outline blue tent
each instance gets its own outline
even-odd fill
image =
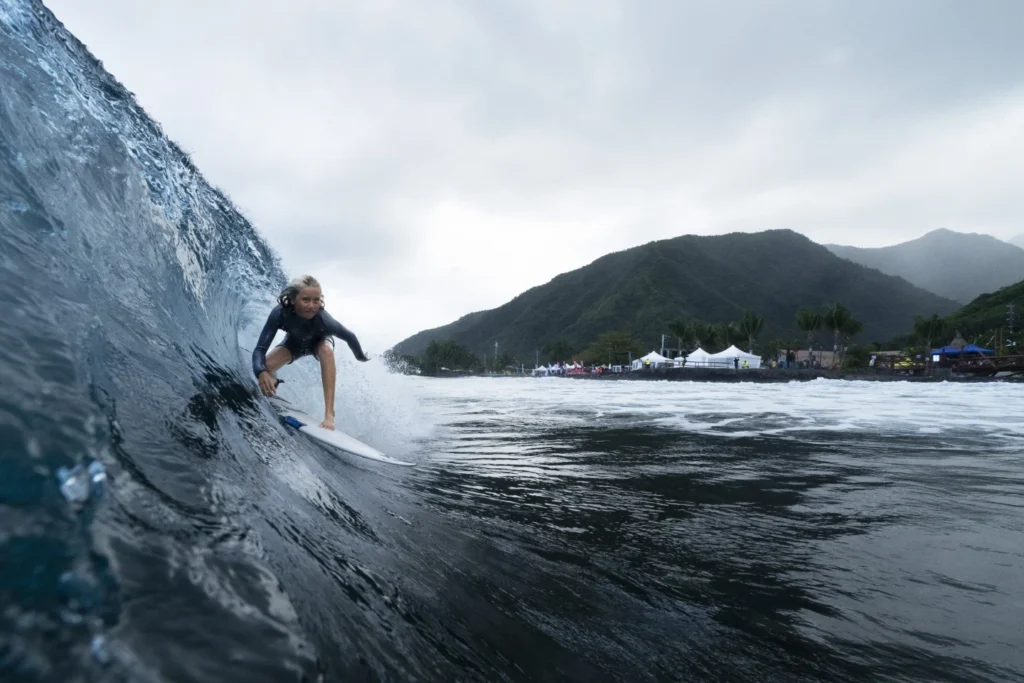
[[[962,347],[956,346],[945,346],[932,351],[932,355],[938,355],[943,353],[947,356],[958,356],[962,354],[995,354],[993,350],[982,348],[972,343]]]

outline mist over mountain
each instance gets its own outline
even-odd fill
[[[968,303],[982,294],[993,292],[1024,279],[1024,248],[997,239],[988,235],[939,229],[913,240],[892,246],[877,248],[864,248],[826,244],[828,249],[838,256],[889,275],[900,277],[917,286],[946,298],[962,303]]]

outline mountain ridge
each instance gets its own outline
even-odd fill
[[[950,337],[955,331],[969,336],[987,333],[994,329],[1005,328],[1007,324],[1008,304],[1014,305],[1016,315],[1015,332],[1017,339],[1024,343],[1024,282],[1024,279],[994,292],[981,295],[965,306],[947,316],[946,321]]]
[[[562,338],[579,350],[587,346],[601,333],[613,330],[626,330],[653,349],[672,320],[689,317],[710,322],[739,321],[747,308],[766,318],[762,339],[774,336],[796,338],[795,313],[802,306],[821,307],[836,301],[848,307],[864,324],[863,339],[884,340],[908,331],[915,315],[946,314],[957,308],[957,303],[921,289],[901,279],[872,270],[833,255],[828,249],[791,230],[770,231],[710,236],[684,235],[606,254],[579,269],[560,274],[544,284],[530,288],[497,308],[470,313],[446,325],[422,331],[394,345],[397,353],[421,354],[429,341],[452,339],[478,353],[488,353],[496,340],[500,348],[530,359],[545,343]]]

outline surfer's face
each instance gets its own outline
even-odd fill
[[[295,301],[294,307],[297,314],[302,318],[309,319],[316,315],[321,306],[321,291],[319,287],[311,286],[301,289]]]

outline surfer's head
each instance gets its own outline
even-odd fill
[[[313,317],[323,306],[323,298],[320,284],[312,275],[303,275],[292,280],[279,295],[278,302],[284,308],[292,308],[300,317],[308,319]]]

